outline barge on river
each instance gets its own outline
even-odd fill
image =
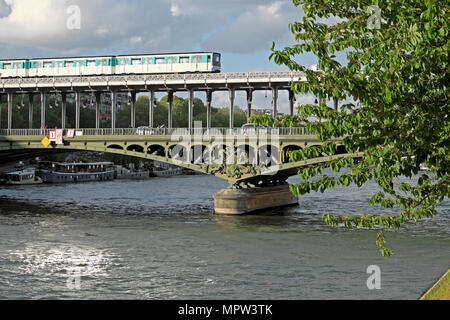
[[[36,173],[45,183],[72,183],[79,182],[102,181],[113,180],[115,172],[114,169],[114,164],[111,162],[79,163],[69,163],[47,162],[39,162]]]

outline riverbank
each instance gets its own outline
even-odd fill
[[[448,269],[446,273],[419,299],[422,300],[450,300],[450,269]]]

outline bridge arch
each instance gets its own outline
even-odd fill
[[[173,160],[184,162],[187,162],[188,156],[188,152],[186,147],[180,144],[176,144],[169,147],[168,154],[168,158],[172,159]]]
[[[269,167],[273,165],[278,165],[279,163],[279,152],[278,147],[277,147],[273,145],[264,145],[259,148],[259,163]]]
[[[247,144],[243,144],[236,147],[237,164],[257,164],[258,160],[257,157],[257,153],[255,152],[255,148]]]
[[[344,154],[348,153],[348,152],[345,147],[344,145],[337,145],[336,155],[337,154]]]
[[[150,145],[147,149],[147,153],[151,155],[154,155],[164,157],[166,156],[166,152],[165,147],[162,146],[157,144],[153,144],[155,145]]]
[[[289,152],[301,150],[302,149],[300,146],[296,145],[288,145],[284,147],[283,147],[282,151],[282,155],[281,162],[284,163],[288,163],[292,162],[288,154]]]
[[[127,147],[127,151],[142,153],[144,153],[144,147],[140,145],[134,144],[131,145]]]
[[[205,145],[201,144],[197,145],[193,145],[190,149],[189,156],[189,162],[192,164],[197,164],[208,163],[210,158],[209,152],[209,148]]]
[[[107,149],[121,150],[125,150],[123,149],[125,148],[117,144],[114,144],[107,146]]]
[[[233,150],[233,148],[225,144],[219,143],[221,144],[215,144],[211,146],[210,151],[210,161],[213,163],[217,164],[221,164],[226,163],[227,159],[231,154]]]

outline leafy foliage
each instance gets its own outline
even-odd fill
[[[337,150],[335,138],[342,139],[348,154],[321,167],[304,170],[298,174],[303,178],[302,184],[291,186],[292,193],[300,195],[313,191],[323,191],[337,186],[362,185],[373,178],[381,189],[369,199],[369,203],[384,208],[398,208],[399,213],[395,215],[366,215],[358,217],[350,217],[323,215],[324,221],[331,226],[342,225],[349,228],[380,228],[376,241],[377,246],[384,257],[392,255],[392,250],[386,248],[383,229],[399,228],[403,223],[431,217],[436,214],[436,207],[449,193],[449,134],[450,130],[448,89],[449,77],[448,52],[449,43],[448,28],[450,4],[446,1],[428,0],[387,0],[383,1],[329,0],[293,0],[294,6],[302,6],[305,13],[301,22],[290,23],[290,29],[298,44],[277,51],[273,45],[271,58],[279,65],[286,65],[292,70],[305,72],[307,81],[298,81],[292,85],[292,90],[299,95],[311,93],[325,101],[330,98],[357,102],[344,104],[337,111],[323,103],[319,105],[302,105],[298,107],[299,116],[291,117],[280,117],[273,119],[266,117],[253,118],[252,122],[287,126],[302,123],[312,132],[316,132],[323,143],[321,150],[308,148],[290,153],[291,160],[298,161],[321,153],[334,154]],[[318,71],[309,70],[294,60],[295,56],[311,52],[318,57]],[[368,28],[368,21],[373,13],[369,9],[370,4],[381,8],[381,27],[377,29]],[[396,177],[418,177],[417,183],[396,183]],[[362,161],[355,163],[350,155],[358,152],[363,152]],[[323,167],[329,167],[338,177],[323,175]],[[346,56],[345,65],[338,62],[337,55]],[[428,167],[430,172],[419,171],[422,164]]]

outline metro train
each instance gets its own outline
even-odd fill
[[[153,54],[135,55],[105,56],[77,57],[53,58],[25,59],[18,59],[0,60],[0,78],[38,77],[69,76],[104,75],[145,74],[189,73],[221,72],[221,54],[213,52],[191,52],[189,53]]]

